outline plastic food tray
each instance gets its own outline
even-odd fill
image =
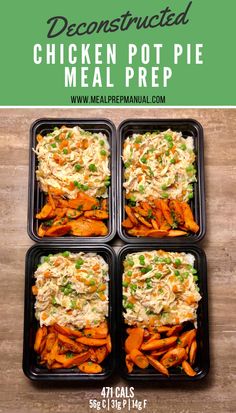
[[[61,243],[67,242],[72,244],[79,243],[104,243],[109,241],[115,236],[116,230],[116,144],[116,132],[115,127],[111,121],[104,119],[63,119],[37,119],[31,126],[30,132],[29,173],[28,213],[28,234],[33,241],[40,242],[47,242],[48,244]],[[109,217],[107,224],[108,228],[108,233],[106,236],[92,237],[78,237],[70,235],[66,235],[62,237],[48,237],[42,238],[38,236],[37,232],[39,225],[39,220],[35,218],[36,213],[41,209],[44,204],[45,198],[45,194],[41,191],[35,174],[37,167],[37,157],[31,148],[35,148],[37,144],[36,137],[39,134],[45,135],[48,133],[52,132],[54,127],[61,127],[64,125],[71,127],[78,126],[87,131],[94,133],[101,132],[107,136],[111,150],[110,162],[111,180],[111,184],[108,191]]]
[[[128,243],[135,243],[139,244],[146,243],[153,241],[160,244],[164,242],[171,245],[180,245],[192,243],[199,241],[204,237],[206,229],[205,208],[204,170],[204,156],[203,133],[203,128],[197,121],[190,119],[143,119],[139,120],[133,119],[123,121],[119,126],[117,135],[118,137],[118,180],[117,184],[118,192],[117,196],[118,200],[118,232],[121,239]],[[125,139],[133,134],[143,134],[147,132],[158,130],[163,131],[168,129],[169,128],[175,131],[182,132],[184,138],[191,136],[193,137],[195,154],[196,154],[196,171],[197,182],[193,184],[194,192],[194,196],[190,203],[195,219],[200,228],[198,234],[190,234],[186,236],[176,237],[153,238],[147,237],[136,237],[130,236],[122,226],[122,222],[125,217],[125,212],[124,207],[126,202],[125,195],[125,190],[123,187],[123,180],[124,168],[122,160],[123,143]]]
[[[102,381],[110,377],[113,372],[115,365],[115,336],[116,323],[114,309],[114,294],[115,290],[114,281],[114,275],[116,259],[115,253],[111,247],[105,245],[75,246],[68,245],[68,243],[55,246],[43,244],[33,246],[28,251],[26,255],[25,286],[25,301],[24,324],[23,366],[23,371],[28,378],[35,381],[68,381],[89,382]],[[37,359],[37,355],[34,349],[35,334],[39,325],[34,314],[34,305],[35,299],[31,290],[34,283],[34,279],[33,275],[42,256],[59,253],[65,251],[76,253],[81,251],[85,252],[95,252],[103,257],[108,264],[109,268],[109,314],[108,318],[109,332],[111,336],[112,344],[112,351],[102,364],[103,368],[103,372],[98,374],[88,374],[80,372],[78,368],[62,369],[58,369],[50,370],[38,363]]]
[[[196,381],[202,379],[207,375],[210,366],[209,355],[209,343],[208,320],[208,306],[207,283],[207,266],[205,254],[203,250],[195,246],[170,246],[166,244],[158,245],[150,244],[130,245],[126,246],[120,249],[118,256],[118,266],[117,285],[116,289],[117,293],[117,324],[119,327],[119,341],[117,345],[118,349],[119,369],[120,375],[127,380],[142,381],[187,382]],[[124,342],[127,335],[125,330],[128,326],[124,323],[122,301],[122,284],[123,262],[127,254],[141,251],[154,250],[160,249],[172,252],[182,252],[191,253],[195,258],[195,267],[198,272],[198,284],[202,298],[199,303],[197,318],[198,329],[197,332],[197,342],[198,346],[196,362],[193,368],[197,371],[197,375],[193,377],[188,376],[184,373],[175,368],[171,369],[169,377],[164,376],[152,367],[143,370],[135,366],[132,373],[128,373],[125,363],[125,359]]]

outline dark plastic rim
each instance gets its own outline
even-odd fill
[[[25,261],[25,290],[24,325],[23,359],[22,366],[24,374],[30,379],[34,381],[62,381],[93,382],[103,381],[110,377],[113,373],[115,368],[116,342],[115,337],[116,326],[115,309],[115,280],[116,258],[114,250],[109,245],[80,245],[74,246],[64,242],[64,245],[50,245],[41,243],[33,246],[27,251]],[[33,274],[41,256],[61,252],[66,250],[73,252],[77,252],[81,251],[88,252],[95,252],[102,255],[108,263],[110,276],[109,287],[109,327],[112,343],[112,352],[105,361],[104,371],[96,375],[83,373],[76,369],[62,369],[52,372],[46,368],[40,368],[36,361],[36,355],[33,349],[34,340],[34,336],[38,323],[34,315],[34,298],[31,289],[33,282]]]
[[[101,118],[48,118],[42,118],[34,121],[30,128],[29,168],[29,177],[28,184],[29,188],[28,193],[28,218],[27,229],[29,237],[34,241],[41,243],[53,244],[62,243],[75,244],[82,243],[86,244],[95,243],[105,243],[111,241],[114,237],[116,233],[116,130],[115,126],[110,120]],[[40,238],[37,234],[37,229],[38,221],[35,217],[35,213],[42,207],[44,196],[35,177],[35,173],[37,162],[37,158],[32,149],[36,147],[36,138],[37,134],[43,131],[49,133],[52,128],[56,126],[60,127],[64,125],[73,126],[79,126],[83,129],[93,132],[104,132],[108,138],[111,150],[110,164],[111,176],[111,185],[109,188],[109,204],[108,235],[97,237],[82,237],[68,236],[48,238]]]
[[[194,382],[205,378],[209,371],[210,366],[209,349],[209,337],[208,314],[207,272],[207,264],[205,252],[195,245],[175,246],[171,246],[166,243],[161,245],[157,244],[143,244],[137,245],[126,245],[119,250],[118,257],[118,271],[116,279],[117,315],[117,324],[119,327],[120,332],[119,341],[117,345],[118,350],[118,358],[120,362],[118,367],[120,375],[125,379],[131,381],[146,381],[175,382]],[[195,257],[195,266],[198,271],[200,294],[202,295],[202,299],[199,304],[198,313],[198,349],[197,362],[201,364],[196,366],[198,370],[197,376],[192,377],[188,376],[183,373],[174,373],[167,377],[163,376],[162,374],[151,368],[151,372],[145,372],[145,370],[138,369],[138,372],[134,372],[130,374],[127,372],[124,359],[125,353],[123,349],[125,334],[125,325],[122,314],[122,286],[123,260],[128,253],[154,249],[158,250],[161,249],[172,252],[181,252],[192,253]]]
[[[125,204],[125,193],[123,187],[123,172],[122,151],[124,139],[134,133],[144,133],[148,131],[157,129],[162,130],[169,128],[183,132],[183,137],[192,136],[194,139],[194,146],[196,155],[197,175],[197,183],[194,183],[194,197],[191,203],[191,207],[194,212],[195,218],[200,228],[198,234],[191,234],[187,236],[159,238],[151,238],[157,244],[163,244],[163,242],[169,245],[182,245],[191,244],[201,241],[205,235],[206,231],[205,204],[204,166],[204,146],[203,127],[199,122],[193,119],[160,119],[132,119],[124,120],[118,127],[117,135],[118,139],[118,147],[117,152],[118,162],[117,169],[118,173],[117,188],[118,209],[117,228],[120,238],[125,242],[135,244],[150,243],[150,237],[133,237],[128,235],[122,226],[122,222],[125,216],[124,206]]]

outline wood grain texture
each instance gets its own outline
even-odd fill
[[[101,385],[87,386],[76,384],[59,385],[47,384],[34,384],[24,377],[21,367],[23,324],[24,259],[26,250],[33,244],[26,233],[27,215],[29,129],[31,122],[40,117],[105,117],[111,119],[117,126],[124,118],[195,118],[203,124],[205,135],[205,158],[207,221],[207,235],[201,245],[206,251],[208,262],[208,274],[211,362],[211,372],[202,383],[184,385],[176,384],[147,385],[139,384],[135,385],[135,398],[140,399],[148,398],[148,412],[167,413],[232,413],[236,411],[235,394],[236,365],[235,360],[236,348],[235,335],[236,293],[235,289],[236,281],[236,230],[235,198],[236,178],[236,110],[170,109],[86,109],[0,109],[0,186],[1,202],[0,206],[1,222],[0,238],[1,242],[1,261],[0,316],[1,320],[0,341],[1,374],[0,381],[0,412],[19,413],[90,412],[88,400],[92,398],[100,399]],[[117,376],[105,385],[122,386],[128,385]],[[116,238],[112,245],[121,246],[122,242]]]

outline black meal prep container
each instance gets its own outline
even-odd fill
[[[190,119],[130,119],[124,121],[119,125],[117,134],[118,144],[118,180],[117,185],[118,191],[117,195],[118,199],[118,220],[117,227],[120,238],[127,243],[135,243],[140,244],[152,241],[158,244],[166,243],[172,245],[179,244],[184,245],[199,241],[204,237],[206,229],[205,208],[204,170],[204,158],[203,129],[201,124],[194,120]],[[150,131],[160,130],[161,131],[167,130],[169,128],[175,131],[182,132],[184,139],[192,135],[194,143],[194,148],[196,156],[197,182],[193,184],[194,192],[194,197],[190,203],[195,219],[200,228],[198,234],[190,234],[186,236],[176,237],[153,238],[147,237],[136,237],[130,236],[122,226],[122,222],[125,217],[125,212],[124,207],[126,202],[125,195],[125,190],[123,187],[123,181],[124,167],[122,159],[123,144],[125,139],[133,134],[143,134]]]
[[[116,256],[113,249],[106,245],[82,245],[72,246],[65,243],[62,245],[56,245],[40,244],[32,246],[28,251],[26,255],[25,266],[25,296],[24,319],[24,332],[23,355],[23,370],[25,375],[30,379],[34,381],[62,381],[93,382],[103,381],[112,375],[115,367],[115,353],[116,349],[115,334],[116,325],[115,314],[115,301],[114,297],[115,291],[114,280],[115,276]],[[109,265],[109,274],[110,278],[109,285],[109,313],[108,322],[112,343],[112,351],[102,364],[103,368],[103,372],[98,374],[88,374],[80,372],[78,368],[62,369],[58,369],[50,370],[38,363],[37,359],[37,355],[34,349],[34,345],[35,335],[39,324],[34,315],[34,305],[35,299],[32,293],[32,285],[34,285],[34,279],[33,275],[42,256],[59,253],[64,251],[69,251],[75,253],[82,251],[85,252],[95,252],[102,256]]]
[[[209,356],[209,342],[208,319],[208,305],[207,282],[207,265],[205,253],[202,249],[193,245],[183,246],[170,246],[166,243],[160,245],[150,244],[128,245],[121,248],[118,255],[118,259],[117,288],[117,325],[119,328],[119,342],[117,343],[119,364],[119,371],[122,377],[128,380],[138,381],[181,382],[191,382],[203,379],[208,373],[210,365]],[[199,303],[197,315],[198,330],[197,335],[197,342],[198,346],[196,362],[193,368],[197,371],[197,375],[193,377],[188,376],[184,373],[175,368],[169,369],[170,373],[169,377],[164,376],[151,366],[144,370],[135,366],[132,373],[128,373],[125,363],[125,359],[124,342],[127,335],[125,330],[128,326],[124,323],[122,301],[122,284],[123,262],[127,254],[141,251],[152,250],[160,250],[174,252],[184,252],[193,254],[195,258],[195,266],[199,279],[198,284],[202,298]]]
[[[104,119],[82,119],[62,118],[58,119],[48,118],[37,119],[31,126],[30,131],[29,173],[28,211],[28,224],[27,228],[29,237],[36,242],[45,242],[45,238],[48,244],[61,243],[65,242],[69,244],[80,243],[105,243],[111,241],[115,235],[116,231],[116,146],[116,130],[114,125],[110,120]],[[45,194],[41,191],[35,174],[37,167],[37,157],[35,153],[32,149],[36,147],[37,143],[36,138],[38,134],[46,135],[48,133],[52,132],[54,127],[61,127],[64,125],[70,127],[78,126],[87,131],[94,133],[101,132],[107,136],[111,151],[110,162],[111,180],[111,184],[108,191],[109,217],[107,224],[108,228],[108,233],[106,236],[90,237],[78,237],[70,235],[66,235],[62,237],[48,237],[42,238],[38,236],[37,231],[40,223],[38,219],[35,218],[36,213],[39,212],[44,204],[45,198]]]

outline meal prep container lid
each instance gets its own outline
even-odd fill
[[[160,119],[131,119],[125,120],[119,125],[117,133],[118,147],[117,153],[118,159],[117,169],[118,173],[117,188],[118,212],[117,227],[120,238],[127,243],[138,244],[149,243],[152,241],[158,244],[163,244],[163,242],[169,245],[182,245],[191,244],[202,240],[205,235],[206,229],[205,206],[204,164],[204,154],[203,129],[201,125],[198,121],[191,119]],[[195,219],[200,228],[197,234],[192,233],[187,236],[155,238],[145,237],[137,237],[129,236],[122,226],[122,222],[125,217],[125,212],[124,208],[125,202],[125,190],[123,187],[123,176],[124,168],[122,160],[123,143],[125,139],[133,134],[143,134],[149,131],[161,130],[163,131],[169,128],[182,133],[184,137],[192,136],[194,141],[194,149],[196,154],[197,178],[197,182],[193,184],[194,192],[194,197],[190,203]]]
[[[90,118],[86,119],[76,118],[41,118],[32,123],[30,130],[29,168],[29,180],[28,203],[28,223],[27,228],[29,237],[34,241],[41,243],[53,244],[58,243],[78,244],[79,243],[85,244],[96,243],[105,243],[111,241],[114,237],[116,233],[116,130],[114,125],[110,120]],[[91,237],[79,237],[71,235],[66,235],[62,237],[39,237],[37,231],[39,224],[39,220],[35,218],[36,213],[41,209],[44,204],[45,195],[40,189],[35,173],[37,166],[37,157],[32,148],[36,148],[36,136],[40,133],[44,135],[51,132],[55,126],[60,127],[64,125],[72,127],[78,126],[85,130],[96,133],[101,132],[107,136],[111,152],[110,160],[111,182],[108,193],[109,217],[107,221],[108,233],[106,236]]]
[[[118,366],[120,375],[127,380],[135,381],[176,382],[194,382],[202,379],[208,374],[210,366],[209,351],[209,338],[208,315],[207,273],[207,265],[205,252],[195,245],[171,246],[165,242],[161,245],[152,243],[146,244],[144,243],[139,245],[126,245],[119,250],[118,257],[118,271],[116,279],[117,305],[117,325],[119,332],[119,341],[117,344],[119,364]],[[199,303],[197,320],[198,324],[197,341],[198,346],[196,363],[194,367],[198,372],[196,376],[192,377],[188,376],[184,373],[171,373],[169,377],[164,376],[151,366],[144,370],[134,367],[133,373],[128,373],[125,364],[125,360],[124,341],[127,336],[125,329],[129,326],[124,323],[122,314],[123,310],[122,303],[122,285],[123,263],[126,255],[130,253],[148,250],[159,250],[162,249],[171,252],[181,252],[190,253],[195,256],[195,267],[198,272],[197,274],[199,278],[198,284],[202,298]]]
[[[25,260],[25,297],[24,320],[23,367],[24,374],[30,379],[34,381],[70,381],[85,382],[89,383],[103,381],[111,376],[115,367],[116,341],[115,338],[116,325],[115,312],[115,287],[114,282],[115,278],[116,258],[115,252],[110,246],[93,244],[89,245],[78,245],[74,246],[66,243],[57,245],[40,244],[32,246],[27,252]],[[104,368],[104,372],[97,374],[88,374],[80,372],[78,368],[64,369],[55,369],[53,372],[37,363],[37,355],[34,350],[34,344],[35,336],[38,326],[38,322],[35,318],[34,311],[34,297],[31,290],[34,280],[33,275],[41,256],[63,252],[65,250],[76,253],[81,251],[85,252],[94,252],[103,256],[109,266],[109,273],[110,277],[109,288],[109,314],[108,321],[112,344],[112,351],[103,363]]]

